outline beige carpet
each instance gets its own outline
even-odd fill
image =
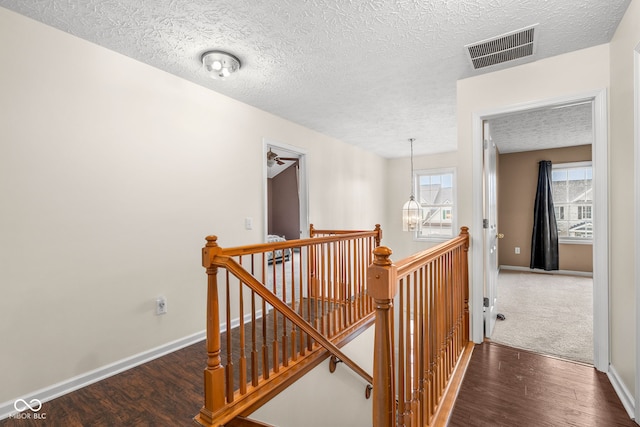
[[[559,275],[502,270],[498,279],[498,313],[504,314],[505,320],[497,320],[491,340],[498,343],[585,363],[593,364],[593,305],[592,278],[586,277]]]

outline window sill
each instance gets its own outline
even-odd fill
[[[559,238],[558,244],[578,245],[593,245],[593,240],[591,239],[580,240],[576,239],[577,240],[571,239],[565,239]]]
[[[441,237],[414,237],[413,241],[420,242],[439,243],[446,242],[458,236],[452,236],[446,237],[448,236],[443,236]]]

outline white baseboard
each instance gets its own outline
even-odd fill
[[[24,396],[17,396],[15,400],[0,403],[0,420],[7,418],[17,413],[14,404],[19,399],[29,402],[34,398],[38,399],[42,403],[52,400],[56,398],[117,374],[165,355],[201,341],[206,338],[206,332],[202,331],[194,334],[160,346],[91,371],[63,381],[28,394]],[[42,407],[45,411],[47,407]]]
[[[609,369],[607,375],[616,393],[620,399],[624,407],[628,414],[631,419],[635,419],[635,408],[634,397],[629,391],[621,380],[617,372],[613,366],[609,365]]]
[[[539,269],[533,269],[526,267],[519,266],[515,266],[501,265],[498,270],[507,270],[522,271],[534,273],[548,274],[567,275],[576,276],[593,277],[593,273],[591,272],[576,271],[568,270],[561,270],[547,271]]]

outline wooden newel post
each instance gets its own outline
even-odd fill
[[[367,284],[367,292],[374,299],[376,308],[373,377],[373,427],[388,427],[395,426],[396,422],[395,370],[394,351],[393,315],[393,300],[397,292],[396,273],[390,257],[392,252],[388,247],[380,246],[373,251],[375,261],[368,267]]]
[[[206,343],[208,356],[207,365],[204,371],[204,406],[200,412],[200,417],[212,423],[211,414],[225,405],[225,375],[224,368],[221,363],[221,344],[219,314],[219,301],[217,281],[217,275],[218,267],[213,264],[214,257],[221,252],[221,248],[217,245],[217,236],[206,236],[207,244],[202,250],[203,258],[203,265],[206,269],[208,278],[207,305]]]

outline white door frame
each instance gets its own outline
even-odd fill
[[[483,220],[487,221],[487,227],[482,230],[483,237],[484,263],[484,287],[483,302],[486,297],[487,304],[483,304],[484,312],[484,336],[491,336],[494,330],[498,312],[497,297],[498,263],[498,255],[497,199],[496,190],[497,186],[496,165],[497,149],[491,137],[490,125],[487,121],[483,121],[483,144],[487,144],[483,148],[483,178],[484,182],[483,201]]]
[[[285,150],[293,153],[299,157],[298,165],[299,183],[300,222],[301,233],[300,238],[305,238],[309,237],[309,228],[308,185],[306,162],[307,151],[305,149],[292,145],[263,138],[263,153],[262,157],[263,161],[263,224],[264,236],[266,240],[268,227],[268,193],[267,189],[268,169],[266,160],[269,147]]]
[[[594,230],[593,249],[594,317],[593,321],[594,355],[594,367],[600,371],[607,372],[609,365],[609,322],[608,245],[608,193],[607,188],[608,144],[607,97],[606,89],[602,89],[558,98],[540,100],[473,113],[472,121],[473,131],[473,164],[472,177],[473,211],[472,230],[482,230],[483,213],[482,208],[482,128],[483,120],[491,119],[501,115],[545,107],[583,101],[593,101],[593,124],[594,140],[592,148],[592,163],[594,179]],[[472,330],[472,340],[479,344],[484,340],[483,325],[483,281],[484,273],[482,244],[472,249],[472,297],[473,301]]]
[[[634,171],[635,201],[634,205],[635,213],[635,239],[634,250],[637,257],[640,252],[640,147],[640,44],[638,44],[634,50],[634,131]],[[637,414],[640,409],[640,304],[640,263],[636,262],[635,267],[636,313],[636,352],[635,393],[634,412]]]

